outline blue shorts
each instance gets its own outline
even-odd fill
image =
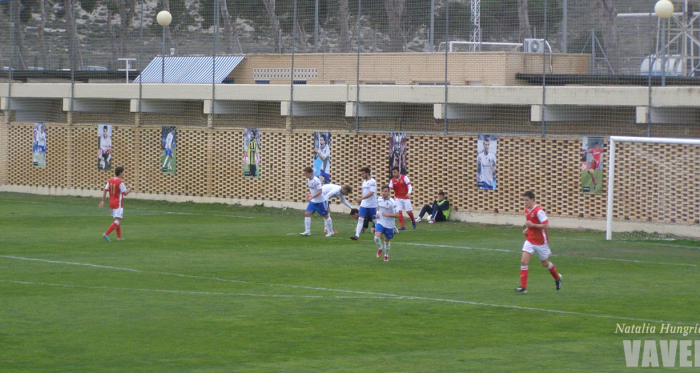
[[[46,146],[37,145],[37,149],[42,153],[46,153]]]
[[[172,150],[169,148],[165,148],[165,155],[168,156],[172,156]]]
[[[327,184],[331,182],[330,174],[328,174],[322,171],[320,171],[319,174],[321,180],[323,184]]]
[[[385,237],[390,240],[394,237],[394,228],[385,228],[380,224],[376,224],[375,227],[375,233],[380,233],[384,234]]]
[[[318,212],[320,216],[324,216],[328,215],[328,203],[327,201],[325,202],[318,202],[320,203],[311,202],[307,205],[306,212]]]
[[[359,217],[368,218],[372,220],[376,219],[376,215],[377,213],[376,208],[370,208],[360,207],[359,212]]]

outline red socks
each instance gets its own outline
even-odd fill
[[[122,238],[121,235],[121,229],[120,225],[117,225],[116,229],[117,237],[117,238],[121,239]]]
[[[548,269],[550,273],[554,278],[555,280],[559,280],[559,275],[557,271],[556,270],[555,266],[550,261],[550,266],[549,264]]]
[[[105,233],[105,235],[109,236],[113,230],[118,229],[119,225],[115,222],[113,222]]]
[[[415,222],[415,218],[413,213],[412,211],[408,211],[407,213],[410,218],[412,222]]]
[[[405,228],[404,222],[404,218],[402,212],[399,212],[398,219],[400,223],[401,227],[404,227]]]
[[[521,282],[521,286],[522,288],[526,288],[527,287],[528,271],[528,266],[521,266],[520,277]]]

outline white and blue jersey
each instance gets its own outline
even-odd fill
[[[331,198],[339,197],[341,200],[341,202],[351,209],[354,207],[350,204],[342,193],[342,187],[338,185],[334,184],[324,184],[322,188],[324,196],[329,203]]]
[[[375,227],[375,231],[384,234],[387,239],[392,239],[394,235],[395,223],[395,217],[386,217],[381,213],[393,214],[398,212],[398,210],[395,201],[390,198],[384,199],[381,197],[378,198],[377,217],[377,223]]]
[[[317,193],[319,193],[316,197],[312,198],[307,207],[306,212],[318,212],[322,216],[328,215],[328,204],[325,196],[323,192],[321,183],[317,176],[311,179],[307,179],[307,184],[309,188],[310,195],[313,196]]]
[[[172,132],[167,135],[165,143],[165,152],[166,156],[171,156],[172,154],[172,144],[174,136],[173,136]]]
[[[372,192],[373,195],[361,201],[359,212],[359,216],[367,218],[374,220],[376,218],[377,206],[377,188],[376,179],[370,178],[362,182],[362,195],[364,196]]]

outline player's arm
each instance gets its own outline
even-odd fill
[[[124,196],[127,196],[132,190],[132,185],[126,186],[125,183],[121,183],[123,184],[120,184],[120,190]]]
[[[352,206],[347,200],[344,195],[341,194],[340,196],[341,202],[349,208],[351,209],[353,208]]]
[[[404,176],[404,179],[406,183],[407,187],[407,197],[410,198],[412,193],[412,184],[408,176]]]
[[[386,217],[392,217],[397,218],[399,215],[399,211],[397,211],[395,204],[392,209],[393,213],[390,213],[382,212],[382,215]]]
[[[104,202],[107,194],[109,190],[109,182],[108,182],[105,187],[103,191],[103,194],[102,199],[99,205],[99,208],[101,208],[104,206]]]
[[[356,202],[360,203],[361,201],[369,198],[373,196],[376,192],[376,183],[370,190],[370,192],[363,196],[356,199]]]

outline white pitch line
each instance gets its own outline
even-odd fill
[[[121,287],[92,286],[80,285],[36,282],[4,280],[0,280],[0,282],[7,283],[30,285],[87,289],[110,290],[148,292],[201,295],[214,295],[231,296],[252,297],[285,298],[302,298],[319,299],[323,298],[342,299],[391,299],[396,297],[366,297],[356,296],[358,297],[348,296],[296,295],[284,294],[266,294],[244,293],[219,292],[203,291],[170,290],[164,289],[125,288]]]
[[[56,264],[78,265],[101,268],[127,271],[148,274],[157,274],[217,281],[282,287],[326,291],[376,296],[385,298],[396,299],[404,299],[421,300],[433,302],[444,302],[449,303],[488,307],[512,309],[540,312],[572,315],[586,317],[627,320],[660,323],[669,323],[685,325],[695,325],[692,323],[664,320],[657,320],[620,316],[593,314],[571,311],[520,306],[499,304],[495,304],[471,301],[404,295],[340,289],[283,284],[253,282],[241,280],[236,280],[170,273],[166,272],[148,271],[133,269],[90,264],[47,260],[35,258],[29,258],[10,256],[4,256],[0,255],[0,257],[23,260],[39,261]]]

